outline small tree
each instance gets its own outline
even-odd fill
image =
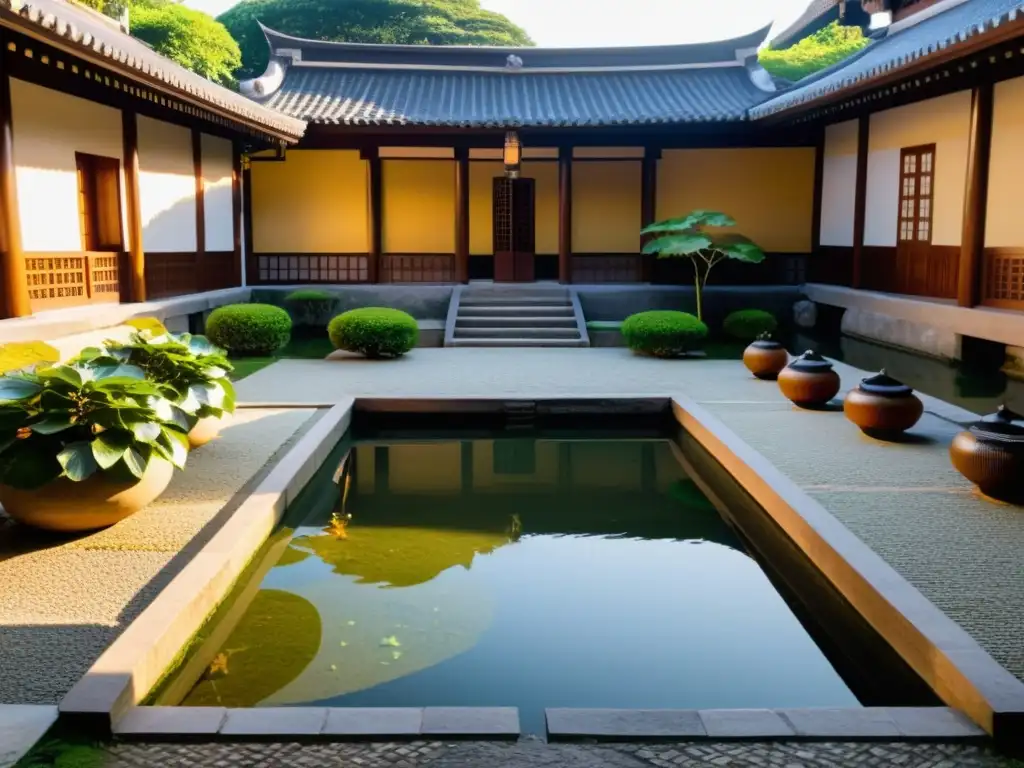
[[[723,213],[704,210],[696,210],[683,217],[666,220],[652,224],[642,230],[641,234],[657,236],[644,245],[642,252],[655,255],[659,258],[685,256],[692,260],[695,272],[694,281],[698,319],[703,321],[702,308],[702,292],[712,268],[723,260],[729,258],[749,263],[760,263],[766,257],[761,248],[743,235],[732,233],[708,232],[707,227],[718,228],[735,226],[735,220]]]

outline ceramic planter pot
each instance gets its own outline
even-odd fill
[[[884,368],[879,374],[863,379],[858,387],[849,392],[844,401],[844,411],[848,419],[869,435],[882,438],[890,438],[898,435],[915,425],[923,413],[923,404],[913,393],[912,388],[887,375]]]
[[[772,340],[757,340],[752,343],[744,350],[743,357],[744,364],[752,373],[756,377],[760,379],[774,380],[787,364],[789,359],[786,350],[780,342]]]
[[[174,466],[161,458],[153,458],[141,480],[130,476],[126,479],[99,472],[81,482],[73,482],[65,478],[60,478],[38,489],[24,490],[0,485],[0,503],[8,515],[21,523],[48,530],[66,532],[87,531],[110,526],[129,516],[152,502],[166,490],[174,471]]]
[[[977,485],[982,492],[995,498],[1018,502],[1024,501],[1024,418],[1003,406],[997,412],[983,418],[955,436],[950,447],[950,454],[953,465],[963,476]]]
[[[220,432],[231,420],[231,414],[226,413],[219,417],[211,416],[199,419],[188,435],[190,446],[194,449],[202,446],[209,442],[218,436]]]
[[[796,405],[803,407],[813,407],[825,405],[838,393],[840,386],[840,379],[833,369],[832,364],[815,352],[809,350],[784,367],[778,375],[778,384],[783,394]]]

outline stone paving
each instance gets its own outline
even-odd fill
[[[937,744],[883,743],[721,743],[592,745],[588,744],[545,744],[537,740],[524,740],[514,744],[487,742],[432,742],[353,744],[120,744],[104,748],[103,768],[152,768],[170,766],[177,768],[472,768],[647,768],[688,768],[692,766],[727,766],[735,768],[1012,768],[1021,765],[995,755],[981,747]]]
[[[680,393],[698,401],[815,498],[923,593],[963,627],[1006,668],[1024,680],[1024,509],[984,499],[950,466],[947,446],[960,425],[975,417],[969,412],[925,395],[926,414],[905,443],[886,443],[864,436],[837,411],[803,411],[786,402],[774,383],[755,380],[736,360],[660,360],[633,356],[627,349],[418,349],[398,361],[334,360],[330,361],[284,360],[238,383],[239,397],[253,402],[272,402],[286,393],[289,401],[331,403],[344,396],[527,398],[589,396],[668,396]],[[845,391],[867,373],[837,362]],[[301,391],[289,386],[293,381],[303,381]]]
[[[178,473],[161,499],[114,527],[89,535],[64,539],[33,532],[0,517],[0,704],[56,704],[110,643],[141,612],[215,530],[244,489],[277,452],[317,413],[310,409],[241,409],[219,438],[190,455],[187,471]]]

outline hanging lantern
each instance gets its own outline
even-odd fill
[[[518,136],[515,131],[510,131],[506,133],[503,153],[503,157],[506,174],[509,178],[518,178],[522,155],[522,147]]]

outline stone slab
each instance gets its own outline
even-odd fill
[[[944,707],[906,707],[902,708],[889,708],[887,712],[897,726],[903,737],[945,740],[977,739],[986,737],[986,732],[959,711]]]
[[[423,724],[423,708],[341,708],[328,708],[326,722],[321,733],[326,736],[379,737],[416,737],[420,735]]]
[[[227,709],[222,707],[185,707],[145,706],[131,708],[124,717],[114,725],[114,734],[119,737],[140,738],[158,736],[212,736],[218,733],[227,716]]]
[[[673,739],[702,738],[706,736],[706,730],[697,710],[594,709],[550,708],[545,710],[549,738],[556,740],[587,738],[597,738],[621,741],[639,741],[651,739]]]
[[[717,709],[715,710],[700,710],[699,715],[708,737],[712,739],[767,739],[795,735],[795,731],[783,717],[775,711],[767,709]]]
[[[428,707],[423,711],[422,732],[423,736],[460,737],[518,738],[520,731],[518,709],[510,707]]]
[[[319,735],[324,727],[327,717],[327,708],[289,707],[264,707],[266,708],[229,709],[225,720],[220,729],[220,735],[228,737],[264,738],[286,740],[295,737]]]
[[[41,705],[0,705],[0,768],[9,768],[19,761],[51,727],[58,717],[57,706]]]
[[[808,709],[783,709],[778,711],[790,723],[798,736],[826,740],[867,739],[892,739],[901,735],[900,729],[888,710],[884,708],[812,708]]]

